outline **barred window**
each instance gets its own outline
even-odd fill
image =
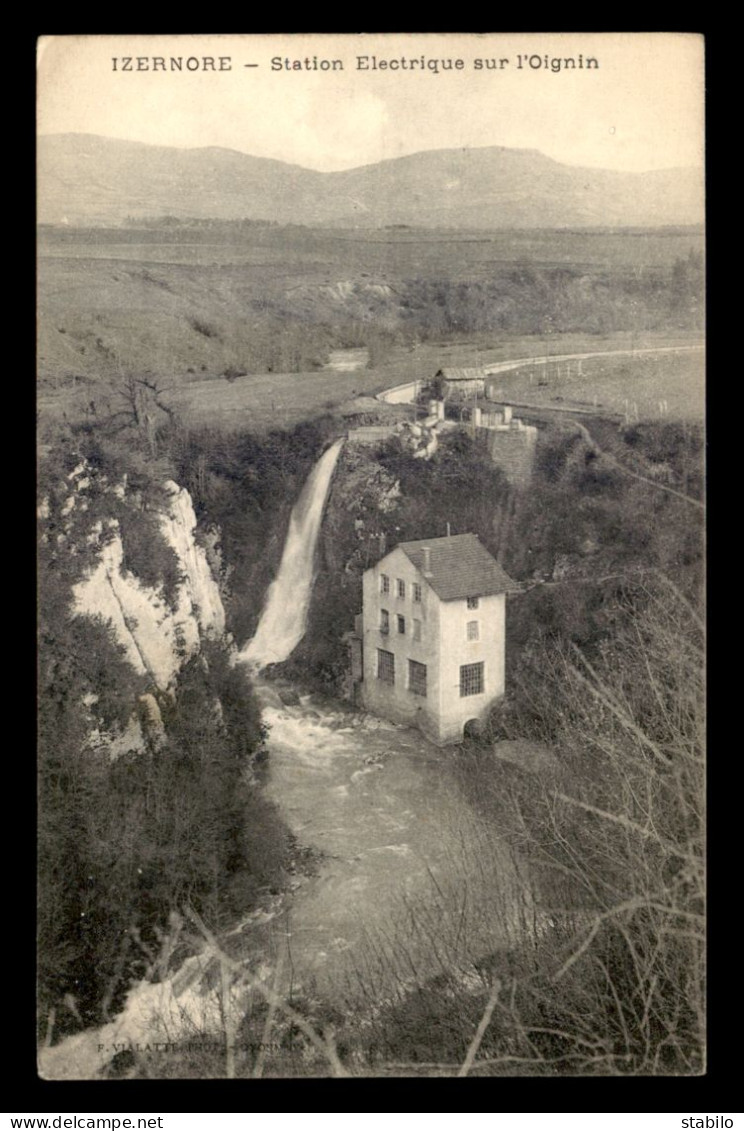
[[[421,603],[422,599],[422,586],[418,583],[413,583],[412,588],[412,597],[414,603]]]
[[[382,595],[388,595],[390,592],[390,580],[388,576],[384,574],[380,574],[380,591]]]
[[[467,597],[467,609],[477,609],[479,606],[479,597]]]
[[[405,598],[405,581],[401,579],[397,579],[397,591],[398,597],[402,599]]]
[[[483,693],[484,688],[484,665],[482,661],[478,663],[463,665],[460,668],[460,696],[464,697]]]
[[[414,618],[413,621],[413,641],[421,641],[421,627],[422,623],[421,620]]]
[[[397,620],[398,634],[405,634],[406,628],[405,621],[405,617],[398,615]]]
[[[393,685],[395,681],[395,658],[393,653],[382,649],[377,649],[378,664],[377,669],[377,676],[380,681],[388,684]]]
[[[426,665],[413,660],[408,660],[409,674],[409,690],[414,694],[424,697],[427,695],[427,669]]]
[[[389,634],[389,614],[387,610],[381,608],[380,613],[380,632],[383,634]]]
[[[479,639],[479,621],[471,621],[467,623],[467,641],[474,641]]]

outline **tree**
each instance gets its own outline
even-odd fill
[[[670,285],[670,305],[673,313],[699,317],[702,311],[704,292],[705,270],[702,252],[690,249],[687,258],[677,257],[672,266]]]
[[[704,903],[703,625],[699,614],[666,578],[655,584],[628,589],[612,611],[617,627],[590,657],[571,643],[540,647],[527,657],[519,676],[524,714],[535,737],[549,740],[561,763],[558,778],[539,798],[517,799],[521,828],[535,872],[540,876],[538,899],[556,925],[554,953],[531,988],[543,1009],[551,1012],[561,1054],[582,1059],[583,1071],[640,1074],[696,1074],[704,1069]],[[558,922],[569,901],[575,912]]]
[[[110,415],[108,424],[119,430],[128,427],[134,428],[146,443],[152,457],[157,457],[157,418],[158,410],[163,413],[173,422],[176,414],[174,408],[163,399],[172,386],[165,386],[157,378],[147,375],[137,377],[130,373],[121,377],[113,392],[120,407]]]

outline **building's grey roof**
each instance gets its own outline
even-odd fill
[[[486,376],[485,369],[481,367],[444,367],[438,371],[437,375],[449,380],[463,380],[482,379]]]
[[[431,576],[427,576],[426,580],[441,599],[446,600],[490,595],[510,591],[515,591],[520,588],[505,572],[475,535],[470,533],[441,538],[426,539],[399,543],[397,548],[402,549],[416,567],[423,572],[424,564],[423,547],[429,547]]]

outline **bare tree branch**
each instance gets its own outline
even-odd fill
[[[308,1038],[313,1045],[328,1061],[334,1076],[345,1077],[351,1076],[339,1059],[334,1040],[334,1034],[330,1032],[321,1036],[311,1024],[295,1010],[279,995],[260,981],[249,979],[243,966],[225,953],[193,907],[186,907],[185,913],[195,925],[204,939],[208,943],[213,955],[237,975],[242,985],[255,991],[265,997],[268,1002],[283,1012]]]
[[[483,1014],[478,1025],[476,1032],[469,1047],[464,1061],[458,1073],[458,1077],[464,1077],[468,1075],[472,1067],[486,1031],[489,1025],[502,988],[501,981],[497,979],[494,984]]]

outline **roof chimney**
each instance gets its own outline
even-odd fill
[[[451,534],[450,533],[450,523],[451,522],[447,521],[446,526],[447,538],[450,538]]]
[[[426,546],[422,547],[423,563],[423,571],[424,576],[431,576],[431,570],[430,547]]]

